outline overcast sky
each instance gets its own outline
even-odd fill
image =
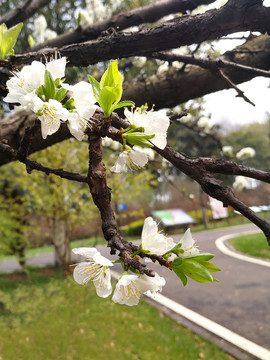
[[[205,115],[211,114],[211,117],[215,123],[222,123],[226,121],[232,124],[243,124],[257,121],[261,122],[265,120],[267,111],[270,113],[270,88],[267,87],[270,85],[270,79],[258,77],[248,82],[238,85],[239,88],[244,91],[246,96],[257,106],[254,107],[240,98],[235,96],[238,95],[234,89],[220,91],[206,96],[204,97],[206,101],[205,106]],[[217,48],[221,54],[229,50],[234,48],[242,42],[231,40],[223,40],[218,43]],[[211,8],[220,6],[226,1],[220,0],[209,6]],[[265,0],[263,4],[268,7],[270,6],[270,0]],[[243,35],[243,33],[239,34],[237,35]]]

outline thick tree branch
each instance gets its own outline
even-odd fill
[[[263,7],[261,1],[245,1],[240,0],[236,1],[230,1],[219,10],[212,10],[205,13],[194,16],[186,15],[162,24],[154,28],[133,33],[119,33],[92,41],[56,48],[43,49],[42,51],[28,53],[11,57],[8,62],[4,61],[0,62],[0,65],[7,66],[13,69],[23,64],[29,64],[34,60],[38,60],[45,55],[49,57],[58,51],[64,56],[68,57],[70,65],[79,66],[87,66],[101,61],[138,55],[144,55],[157,49],[161,50],[165,50],[185,45],[196,44],[209,40],[213,40],[238,31],[257,31],[264,33],[270,30],[269,15],[270,17],[270,8]]]
[[[4,15],[0,18],[0,24],[4,23],[6,24],[8,28],[13,26],[20,22],[22,22],[26,20],[36,13],[40,8],[50,3],[51,0],[28,0],[22,5],[20,5],[16,8],[10,11]]]
[[[126,271],[131,266],[136,269],[141,273],[150,276],[154,276],[153,270],[147,269],[145,265],[140,263],[135,257],[132,257],[133,251],[133,245],[124,240],[122,236],[118,232],[113,210],[111,206],[111,194],[106,182],[106,170],[104,165],[102,162],[102,142],[101,137],[98,133],[103,130],[97,129],[97,133],[93,128],[91,131],[87,131],[89,140],[89,168],[87,181],[94,203],[98,208],[101,216],[102,224],[102,230],[105,238],[108,242],[108,245],[111,249],[111,253],[114,254],[117,249],[120,253],[120,258],[123,260]]]
[[[66,45],[83,42],[96,39],[105,31],[110,28],[112,28],[116,31],[120,31],[133,26],[138,26],[142,24],[155,22],[167,15],[181,12],[184,13],[188,10],[192,10],[201,5],[206,5],[214,2],[216,0],[163,0],[158,2],[128,11],[119,13],[113,16],[111,19],[91,25],[78,28],[61,35],[56,38],[34,47],[31,49],[34,51],[47,47],[62,47]]]

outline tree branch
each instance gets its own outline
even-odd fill
[[[87,181],[94,203],[98,208],[101,216],[102,224],[102,229],[104,237],[107,241],[108,245],[111,249],[111,254],[115,254],[117,249],[120,253],[120,258],[123,260],[126,271],[131,266],[136,269],[141,273],[150,276],[154,276],[153,270],[147,269],[145,265],[140,263],[135,257],[131,257],[134,251],[132,245],[125,240],[123,238],[118,232],[114,214],[111,204],[111,194],[106,182],[106,170],[104,165],[102,162],[102,142],[101,137],[98,133],[103,130],[97,129],[98,130],[93,129],[87,131],[89,142],[89,168]]]
[[[56,38],[34,47],[32,48],[33,52],[46,47],[62,47],[66,45],[83,42],[96,39],[105,31],[110,28],[112,28],[116,31],[121,31],[133,26],[138,26],[142,24],[155,22],[167,15],[178,13],[184,13],[188,10],[192,10],[201,5],[206,5],[214,2],[215,0],[164,0],[148,5],[143,7],[134,9],[116,14],[111,19],[91,25],[78,28],[61,35]]]
[[[4,61],[0,62],[0,66],[7,66],[13,69],[21,65],[29,64],[34,60],[38,60],[45,55],[49,57],[57,51],[63,56],[68,57],[70,65],[79,66],[87,66],[101,61],[138,55],[144,55],[157,49],[165,50],[185,45],[196,44],[209,40],[213,40],[238,31],[257,31],[264,33],[270,30],[269,18],[270,14],[270,8],[263,7],[260,1],[230,1],[220,9],[216,10],[212,10],[195,16],[186,15],[162,24],[154,28],[133,33],[118,33],[93,41],[89,41],[79,44],[74,44],[58,48],[50,48],[35,52],[31,52],[21,55],[17,55],[10,57],[8,62]]]
[[[30,174],[32,170],[37,170],[45,173],[46,175],[53,174],[66,179],[75,181],[83,183],[87,183],[87,177],[79,174],[66,171],[62,169],[55,169],[44,166],[35,161],[29,159],[22,156],[19,151],[18,151],[14,149],[8,145],[3,143],[0,143],[0,153],[4,154],[13,160],[17,160],[25,164],[27,172]]]
[[[28,0],[22,5],[20,5],[16,8],[10,11],[0,18],[0,24],[4,23],[6,24],[8,28],[13,26],[20,22],[22,22],[26,20],[36,13],[40,8],[50,3],[51,0]]]

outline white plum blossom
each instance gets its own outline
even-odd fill
[[[97,107],[95,104],[96,100],[94,96],[92,87],[90,83],[82,81],[73,86],[66,84],[62,84],[63,88],[64,88],[70,91],[73,99],[74,99],[73,105],[77,108],[73,111],[77,114],[77,117],[68,122],[68,126],[71,133],[77,140],[81,141],[85,137],[84,133],[85,129],[89,126],[91,122],[90,119],[96,111]]]
[[[210,131],[213,126],[212,120],[204,116],[202,117],[198,120],[197,125],[202,128],[203,128],[206,133]]]
[[[247,187],[247,181],[246,177],[242,176],[236,176],[233,185],[232,185],[235,190],[240,191],[241,191]]]
[[[133,306],[138,304],[142,294],[150,292],[150,293],[154,294],[158,291],[161,291],[163,286],[165,285],[165,279],[161,277],[155,272],[155,277],[150,277],[146,275],[123,275],[119,280],[116,286],[112,299],[113,302],[130,306]]]
[[[33,36],[36,44],[39,44],[44,42],[45,38],[45,31],[47,27],[47,23],[46,19],[44,15],[39,15],[34,21],[34,29]]]
[[[80,9],[79,16],[80,21],[79,25],[83,26],[90,25],[93,23],[93,16],[90,16],[88,11],[84,9],[82,9],[81,11]]]
[[[168,71],[169,70],[169,66],[168,62],[164,62],[163,64],[158,67],[157,71],[157,75],[159,75],[163,73]]]
[[[35,96],[35,92],[44,82],[44,78],[45,68],[43,63],[37,61],[33,61],[31,65],[24,66],[21,71],[14,72],[13,74],[14,76],[9,79],[6,84],[9,92],[7,96],[3,100],[8,103],[19,103],[27,109],[31,109],[33,96]]]
[[[184,252],[183,254],[180,254],[180,257],[194,256],[199,254],[200,252],[196,245],[196,241],[194,240],[190,229],[187,229],[184,235],[180,240],[180,241],[178,242],[182,244],[181,249],[185,251]]]
[[[62,58],[56,59],[48,62],[44,65],[42,62],[34,61],[29,65],[23,67],[21,71],[14,72],[13,74],[14,76],[7,81],[7,87],[9,91],[8,95],[4,99],[5,102],[12,103],[20,103],[24,108],[28,110],[32,110],[33,104],[32,100],[36,96],[36,92],[41,85],[44,85],[44,78],[45,70],[48,70],[51,74],[54,81],[58,78],[63,78],[65,74],[66,60],[65,56]]]
[[[151,148],[145,148],[145,147],[143,148],[139,146],[133,146],[133,150],[135,150],[135,151],[143,153],[147,155],[149,160],[154,160],[155,158],[155,151]]]
[[[231,157],[232,155],[233,157],[233,147],[231,146],[223,146],[222,149],[223,154]]]
[[[48,102],[43,102],[39,97],[35,96],[33,99],[33,106],[32,110],[36,113],[38,117],[41,122],[41,130],[43,139],[46,139],[48,135],[51,135],[56,132],[59,128],[61,123],[69,119],[70,120],[74,119],[75,114],[70,113],[68,110],[63,107],[61,103],[56,100],[50,98]]]
[[[170,120],[166,114],[166,110],[153,111],[143,112],[137,109],[134,112],[130,111],[126,108],[124,112],[126,117],[130,124],[139,128],[143,128],[145,134],[150,135],[156,135],[150,140],[157,148],[164,149],[167,144],[167,131],[170,124]]]
[[[129,169],[134,170],[138,170],[144,166],[148,162],[148,158],[146,154],[142,152],[137,151],[130,149],[132,150],[125,150],[121,153],[120,154],[116,162],[112,168],[111,167],[111,171],[116,173],[127,172]]]
[[[135,58],[134,56],[133,63],[133,64],[135,67],[142,68],[145,64],[147,60],[147,58],[146,57],[142,57],[136,56]]]
[[[56,31],[49,29],[47,29],[46,32],[46,40],[48,41],[56,38],[58,35]]]
[[[77,264],[74,270],[73,275],[75,281],[80,285],[84,285],[90,281],[93,281],[94,287],[95,285],[97,295],[101,297],[108,297],[112,293],[111,278],[109,267],[113,266],[113,263],[98,252],[97,249],[93,248],[81,247],[83,248],[76,248],[72,250],[74,254],[84,256],[87,260]]]
[[[236,153],[236,158],[242,160],[254,157],[256,155],[256,151],[251,147],[244,147],[246,148],[242,148],[239,152]]]
[[[175,245],[175,244],[172,238],[168,238],[163,234],[158,231],[158,227],[156,222],[154,221],[152,217],[149,217],[145,219],[141,237],[141,247],[143,251],[147,251],[152,254],[160,255],[164,255],[164,254],[172,249]]]

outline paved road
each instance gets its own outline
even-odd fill
[[[221,236],[229,234],[239,233],[257,229],[252,225],[243,225],[239,226],[196,233],[194,237],[198,240],[199,248],[206,252],[210,252],[215,254],[214,263],[223,270],[215,274],[220,283],[202,284],[198,284],[189,279],[188,284],[185,289],[174,273],[160,267],[158,269],[158,273],[166,278],[166,285],[163,289],[162,294],[208,318],[250,340],[270,350],[270,275],[269,268],[239,260],[223,254],[215,247],[215,240]],[[44,265],[54,261],[53,254],[49,253],[36,256],[27,262],[28,264],[37,265],[35,264]],[[0,271],[10,271],[19,268],[15,260],[11,260],[0,263]],[[109,250],[103,246],[98,249],[104,254],[108,256]]]

